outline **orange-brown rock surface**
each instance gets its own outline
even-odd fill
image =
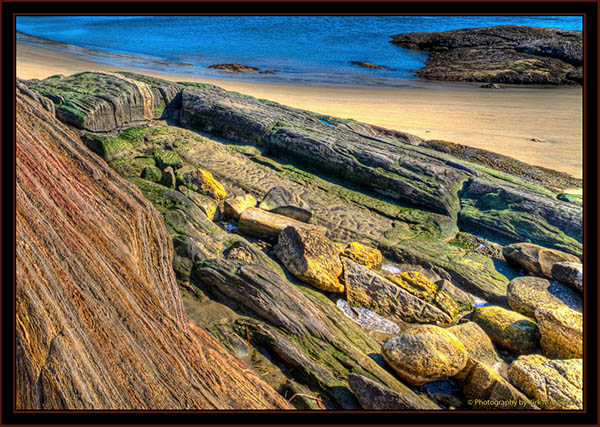
[[[290,408],[286,401],[242,363],[231,355],[204,330],[195,325],[184,312],[172,267],[172,244],[160,216],[136,188],[122,179],[97,156],[88,151],[76,135],[52,117],[36,99],[37,94],[17,85],[16,160],[16,400],[18,409],[173,409]]]

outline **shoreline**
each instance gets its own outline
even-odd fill
[[[491,151],[512,157],[527,163],[567,173],[582,180],[582,89],[570,87],[506,87],[499,90],[482,89],[472,86],[440,84],[427,82],[408,88],[361,87],[353,86],[319,86],[196,77],[141,70],[132,66],[120,67],[92,61],[76,49],[70,51],[26,43],[17,43],[17,77],[25,79],[37,78],[42,79],[55,74],[71,74],[84,71],[133,71],[172,81],[203,82],[256,97],[268,99],[290,106],[342,118],[349,118],[359,121],[414,134],[428,140],[444,140]]]

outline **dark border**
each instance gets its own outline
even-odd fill
[[[411,424],[428,425],[439,424],[542,424],[598,424],[598,376],[597,305],[592,303],[585,311],[585,394],[586,410],[577,412],[570,411],[518,412],[496,411],[424,412],[328,411],[324,412],[288,411],[20,411],[13,412],[14,316],[14,277],[15,208],[14,105],[14,14],[123,14],[273,15],[563,15],[584,15],[585,47],[584,122],[584,226],[584,253],[586,296],[584,301],[598,302],[597,287],[597,252],[598,233],[597,166],[599,161],[597,148],[598,98],[598,3],[594,1],[572,2],[563,1],[503,2],[483,2],[474,0],[460,3],[429,1],[418,3],[392,1],[367,3],[337,1],[326,3],[305,2],[280,4],[274,2],[256,3],[244,2],[208,3],[188,2],[164,3],[141,0],[135,2],[119,3],[112,1],[101,3],[81,3],[73,0],[59,3],[6,1],[0,4],[2,15],[2,82],[3,162],[2,176],[4,201],[10,197],[12,215],[8,215],[8,209],[1,209],[5,236],[12,235],[12,240],[3,240],[1,261],[12,255],[12,274],[4,283],[2,290],[3,312],[2,321],[2,425],[85,424],[107,425],[111,424],[211,424],[215,425],[248,424],[269,425],[286,424],[301,425]]]

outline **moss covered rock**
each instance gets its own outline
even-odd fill
[[[274,248],[275,255],[295,277],[322,290],[333,292],[344,292],[344,286],[338,281],[342,273],[342,264],[340,260],[340,247],[317,231],[298,227],[288,226],[279,234],[278,241]]]
[[[519,354],[530,353],[534,352],[539,348],[540,334],[538,326],[535,322],[519,313],[496,306],[487,306],[475,309],[473,316],[473,320],[489,335],[493,342],[509,350]]]
[[[382,354],[385,362],[393,368],[403,380],[412,385],[419,385],[453,376],[459,372],[465,367],[468,357],[465,347],[454,335],[442,328],[431,325],[419,325],[404,331],[398,336],[386,341],[382,348]]]
[[[179,186],[178,191],[182,193],[204,212],[209,219],[214,222],[219,220],[221,216],[219,207],[215,200],[212,198],[189,189],[189,188],[183,186]]]
[[[378,270],[381,268],[383,258],[381,253],[379,250],[369,247],[357,242],[350,242],[343,251],[341,255],[346,257],[354,261],[371,269]]]
[[[176,184],[176,181],[174,171],[172,167],[168,166],[162,171],[161,182],[162,185],[164,185],[169,188],[175,188]]]
[[[511,382],[537,403],[541,408],[549,410],[572,410],[583,409],[583,359],[551,360],[539,355],[529,355],[520,357],[511,364],[508,370],[508,376]]]
[[[160,169],[155,166],[146,166],[142,171],[140,176],[144,179],[157,183],[161,181],[162,174],[160,170]]]

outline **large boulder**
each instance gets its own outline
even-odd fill
[[[432,405],[424,405],[424,401],[416,399],[410,394],[402,394],[387,387],[364,376],[352,373],[348,374],[348,384],[363,409],[368,410],[391,410],[424,409],[428,410],[441,408]]]
[[[428,302],[424,301],[369,269],[346,258],[342,258],[344,269],[344,281],[346,288],[346,297],[350,306],[367,308],[390,320],[400,323],[404,322],[417,323],[430,323],[445,325],[452,323],[450,316]]]
[[[534,276],[543,277],[548,279],[552,279],[552,268],[555,263],[565,261],[579,263],[580,261],[578,257],[558,250],[545,248],[536,244],[528,243],[516,243],[503,247],[503,254],[505,259],[511,264],[521,269]]]
[[[539,355],[521,356],[511,364],[508,370],[508,377],[513,384],[534,400],[537,405],[544,409],[551,410],[572,410],[583,409],[583,359],[551,360]]]
[[[290,217],[300,221],[308,223],[312,216],[311,206],[297,194],[293,193],[285,188],[280,186],[270,188],[259,205],[259,208],[278,214]]]
[[[259,208],[248,207],[243,211],[239,218],[239,228],[242,233],[259,238],[270,240],[276,240],[283,229],[290,226],[315,230],[319,230],[319,227],[301,222],[288,217],[265,211]]]
[[[257,200],[250,194],[244,194],[244,195],[233,197],[235,198],[226,199],[224,202],[224,215],[228,218],[239,220],[240,216],[247,208],[256,206]]]
[[[551,273],[553,279],[570,287],[580,292],[583,292],[583,265],[579,263],[564,261],[566,262],[559,262],[552,264]]]
[[[522,314],[531,318],[535,318],[535,312],[539,307],[554,306],[565,306],[574,310],[581,312],[583,307],[582,298],[575,292],[563,285],[541,278],[529,276],[522,276],[514,279],[510,282],[507,288],[507,295],[508,301],[512,309]]]
[[[467,351],[461,341],[445,329],[431,325],[419,325],[404,331],[398,336],[386,341],[382,347],[382,354],[385,362],[393,368],[403,380],[412,385],[421,385],[434,381],[452,377],[464,368],[468,359]]]
[[[331,241],[318,231],[288,225],[279,235],[278,241],[274,248],[274,252],[277,257],[292,274],[299,279],[322,290],[332,292],[344,292],[344,286],[338,281],[342,273],[342,264],[340,258],[341,249],[339,245]]]
[[[583,358],[583,317],[581,313],[562,305],[560,306],[547,306],[539,307],[535,312],[535,317],[537,321],[541,335],[541,343],[542,353],[547,357],[554,359],[562,359]]]
[[[358,242],[350,242],[343,251],[341,255],[369,268],[375,270],[379,270],[381,267],[383,259],[381,252],[377,249],[366,246]]]
[[[540,334],[538,326],[535,322],[519,313],[496,306],[486,306],[475,309],[473,316],[473,321],[477,323],[490,337],[494,343],[509,350],[519,354],[530,353],[534,352],[539,348]]]

